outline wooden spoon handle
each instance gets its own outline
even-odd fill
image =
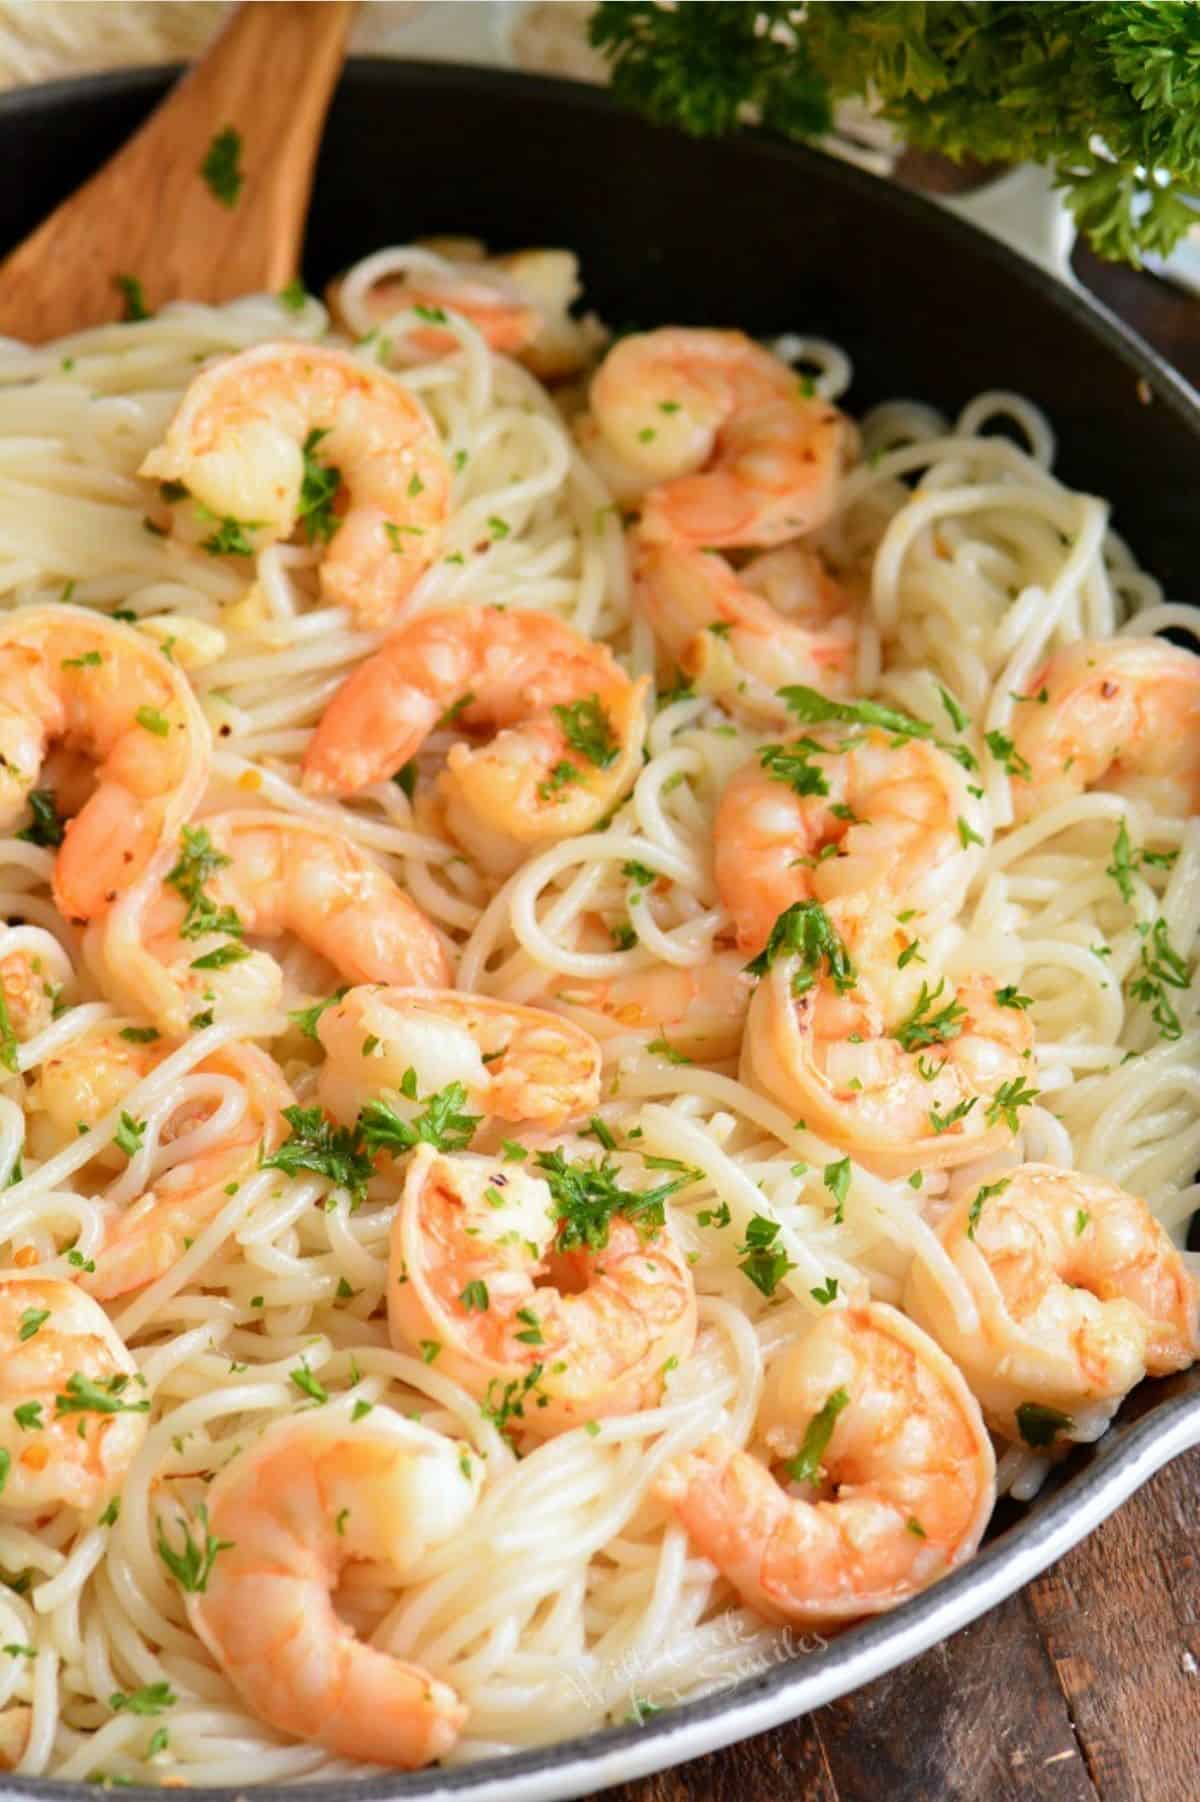
[[[56,211],[0,267],[0,333],[38,342],[128,315],[128,278],[134,278],[151,312],[167,300],[186,297],[215,303],[284,285],[296,274],[320,129],[340,69],[354,6],[349,0],[255,0],[241,6],[212,47],[123,148]],[[225,153],[208,177],[202,167],[222,133]]]

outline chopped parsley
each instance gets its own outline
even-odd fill
[[[994,997],[998,1006],[1016,1010],[1024,1010],[1033,1005],[1033,998],[1020,993],[1015,985],[1006,985],[994,991]]]
[[[1139,922],[1137,929],[1142,941],[1139,950],[1140,973],[1128,982],[1130,998],[1151,1007],[1151,1016],[1163,1040],[1172,1041],[1181,1038],[1182,1028],[1178,1013],[1167,995],[1167,988],[1186,989],[1190,981],[1187,961],[1171,945],[1166,921],[1160,916],[1149,926]]]
[[[290,1380],[295,1387],[317,1404],[326,1404],[329,1399],[328,1392],[310,1370],[302,1358],[299,1368],[290,1370],[288,1374]]]
[[[169,722],[166,717],[160,710],[143,704],[137,708],[134,716],[137,723],[155,736],[165,738],[170,730]]]
[[[985,741],[994,759],[1003,766],[1009,775],[1027,781],[1032,780],[1032,769],[1028,761],[1016,750],[1012,739],[999,730],[992,730],[985,733]]]
[[[313,428],[307,435],[302,445],[303,471],[297,518],[309,543],[329,543],[342,523],[333,510],[334,499],[341,485],[341,473],[338,468],[322,464],[315,455],[317,447],[332,428]]]
[[[532,1365],[524,1377],[504,1383],[500,1378],[493,1378],[489,1383],[480,1412],[501,1432],[507,1431],[510,1421],[524,1419],[524,1402],[540,1380],[544,1366],[539,1362]]]
[[[65,1391],[55,1396],[55,1418],[69,1414],[96,1413],[102,1414],[147,1413],[151,1410],[148,1398],[131,1403],[124,1400],[123,1395],[130,1382],[129,1376],[123,1373],[97,1383],[80,1372],[75,1372],[66,1380]]]
[[[849,1189],[851,1177],[851,1161],[848,1155],[840,1160],[826,1164],[822,1176],[823,1184],[834,1198],[836,1205],[834,1224],[841,1224],[844,1218],[844,1205]]]
[[[760,765],[771,779],[785,783],[799,796],[826,796],[830,792],[828,780],[822,771],[810,761],[813,750],[821,750],[811,740],[802,739],[789,746],[781,745],[766,745],[759,754]]]
[[[620,1174],[607,1152],[602,1159],[569,1163],[561,1149],[538,1152],[534,1163],[548,1184],[558,1223],[558,1246],[563,1250],[582,1248],[597,1252],[608,1245],[612,1218],[617,1215],[633,1223],[643,1234],[655,1234],[665,1223],[664,1203],[669,1196],[695,1179],[690,1170],[646,1190],[629,1190],[621,1187]]]
[[[1075,1427],[1072,1417],[1054,1408],[1035,1402],[1022,1402],[1015,1410],[1016,1421],[1021,1438],[1031,1447],[1042,1448],[1050,1446],[1059,1432],[1069,1433]]]
[[[118,1128],[114,1135],[113,1144],[128,1157],[132,1157],[142,1148],[147,1122],[136,1120],[126,1112],[122,1111]]]
[[[358,1125],[369,1153],[384,1150],[395,1153],[410,1150],[420,1143],[427,1143],[444,1152],[458,1152],[468,1149],[481,1117],[463,1111],[468,1095],[463,1084],[453,1081],[442,1090],[421,1098],[424,1110],[411,1122],[402,1118],[388,1104],[378,1100],[369,1101],[360,1112]],[[416,1072],[405,1072],[412,1076],[410,1100],[416,1098]]]
[[[468,1283],[458,1297],[465,1312],[487,1312],[490,1306],[489,1292],[486,1283],[477,1279]]]
[[[305,306],[308,296],[303,284],[299,278],[293,278],[285,287],[278,292],[276,298],[285,309],[293,313],[300,313]]]
[[[976,1104],[978,1097],[973,1096],[958,1103],[943,1116],[935,1108],[929,1111],[929,1121],[934,1134],[941,1135],[969,1114]]]
[[[823,1284],[810,1289],[810,1295],[823,1306],[829,1305],[837,1298],[839,1287],[838,1279],[831,1276],[826,1278]]]
[[[362,1200],[372,1173],[371,1159],[364,1150],[358,1130],[334,1125],[325,1118],[320,1107],[306,1108],[293,1104],[281,1111],[292,1129],[288,1139],[271,1155],[262,1160],[263,1168],[278,1168],[291,1177],[304,1170],[326,1177],[349,1194],[353,1206]]]
[[[223,1549],[232,1549],[233,1542],[218,1539],[209,1530],[207,1508],[200,1503],[195,1510],[196,1518],[203,1533],[203,1538],[194,1538],[187,1522],[180,1522],[183,1535],[183,1550],[175,1551],[165,1538],[161,1518],[157,1524],[157,1549],[160,1557],[182,1589],[191,1594],[205,1593],[216,1558]]]
[[[201,541],[201,548],[211,555],[235,555],[249,557],[254,556],[254,547],[246,533],[261,527],[262,522],[251,520],[240,520],[231,516],[218,516],[210,513],[207,508],[199,508],[199,517],[216,521],[216,529],[206,538]]]
[[[238,165],[242,144],[241,134],[230,124],[214,135],[200,168],[200,173],[215,199],[230,210],[235,207],[245,179],[244,174]]]
[[[116,274],[113,279],[113,283],[122,296],[124,304],[123,319],[127,322],[138,322],[150,319],[153,315],[146,305],[142,283],[138,278],[129,274]]]
[[[823,1474],[821,1461],[827,1451],[838,1417],[849,1404],[849,1392],[842,1386],[830,1393],[821,1409],[809,1421],[799,1450],[795,1457],[785,1464],[787,1475],[793,1482],[813,1484],[819,1482]]]
[[[589,697],[564,705],[556,705],[551,709],[569,746],[597,768],[607,768],[616,760],[619,747],[610,718],[596,693]]]
[[[26,1342],[33,1337],[50,1317],[50,1309],[30,1307],[22,1311],[17,1332],[19,1341]]]
[[[16,834],[17,839],[47,848],[56,848],[64,842],[65,824],[58,812],[54,790],[48,789],[33,789],[27,797],[32,818],[30,825]]]
[[[990,1127],[1003,1118],[1011,1132],[1016,1133],[1019,1127],[1019,1108],[1030,1105],[1038,1096],[1040,1091],[1025,1084],[1023,1077],[1016,1077],[1000,1086],[987,1108],[986,1121]]]
[[[970,1205],[967,1217],[967,1238],[973,1241],[986,1202],[1004,1192],[1010,1186],[1011,1178],[1004,1178],[994,1183],[981,1185]]]
[[[316,1002],[309,1007],[290,1012],[288,1018],[295,1023],[303,1034],[313,1040],[319,1042],[318,1023],[325,1012],[342,1000],[348,991],[348,987],[342,986],[332,995]]]
[[[779,1283],[796,1266],[784,1249],[776,1244],[781,1223],[756,1214],[747,1223],[744,1242],[735,1248],[741,1255],[738,1268],[763,1295],[769,1298],[773,1296]]]
[[[178,1699],[167,1681],[156,1681],[131,1692],[116,1692],[109,1696],[109,1707],[115,1712],[127,1712],[137,1715],[147,1716],[156,1715],[173,1706]]]
[[[793,978],[793,991],[799,995],[812,986],[816,979],[823,961],[838,993],[844,993],[853,988],[857,975],[846,947],[820,904],[811,900],[793,904],[777,917],[763,951],[746,966],[748,972],[759,977],[765,975],[780,956],[798,955],[802,967]]]
[[[120,1029],[119,1035],[122,1040],[134,1044],[147,1044],[156,1042],[160,1036],[159,1030],[151,1026],[143,1027],[136,1027],[130,1026]]]
[[[944,977],[932,992],[923,980],[918,999],[910,1015],[897,1027],[892,1035],[905,1051],[909,1052],[944,1043],[959,1035],[968,1011],[953,997],[942,1007],[934,1012],[934,1004],[945,991]]]

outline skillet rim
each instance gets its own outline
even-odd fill
[[[552,1802],[653,1773],[759,1733],[839,1697],[908,1661],[1005,1599],[1092,1531],[1163,1464],[1200,1440],[1200,1365],[1187,1377],[1142,1384],[1140,1418],[1119,1418],[1082,1468],[952,1574],[900,1607],[855,1626],[821,1649],[659,1714],[642,1726],[619,1726],[455,1769],[265,1785],[259,1792],[281,1802],[447,1802]],[[896,214],[942,235],[951,254],[957,245],[991,261],[1000,280],[1016,281],[1115,354],[1200,444],[1200,396],[1168,362],[1094,297],[1071,289],[988,234],[922,196],[816,150],[752,131],[739,134],[771,162],[818,173],[825,183],[884,203]],[[475,65],[358,56],[348,57],[342,83],[400,91],[413,86],[459,96],[503,92],[545,109],[568,104],[597,115],[629,117],[607,91],[582,83]],[[42,83],[0,94],[0,143],[28,120],[112,95],[157,99],[182,71],[181,66],[151,65]],[[80,1802],[96,1785],[35,1777],[0,1777],[0,1802]],[[235,1802],[248,1793],[235,1785],[189,1789],[196,1802]],[[127,1793],[144,1800],[162,1793],[157,1786],[133,1785]]]

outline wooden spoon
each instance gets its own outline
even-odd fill
[[[151,312],[175,297],[220,303],[253,292],[278,290],[296,275],[320,131],[341,63],[354,6],[347,0],[260,0],[241,6],[201,61],[186,74],[129,142],[0,265],[0,334],[38,343],[81,329],[132,315],[142,301]]]

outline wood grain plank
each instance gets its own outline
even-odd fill
[[[1104,1802],[1195,1802],[1200,1793],[1200,1563],[1196,1550],[1200,1528],[1200,1454],[1191,1454],[1160,1474],[1092,1540],[1085,1542],[1029,1588],[1029,1603],[1074,1719],[1096,1788]]]

